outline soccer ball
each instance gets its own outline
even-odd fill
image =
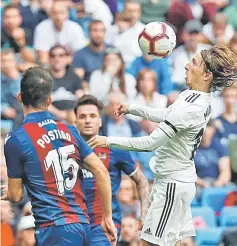
[[[140,34],[138,38],[138,42],[141,49],[144,55],[149,56],[155,59],[161,59],[166,57],[171,54],[176,44],[176,36],[174,30],[167,24],[163,22],[151,22],[146,25],[144,29]]]

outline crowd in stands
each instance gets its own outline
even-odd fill
[[[159,108],[165,108],[172,104],[180,92],[186,89],[185,80],[185,66],[197,52],[217,44],[228,45],[237,56],[237,0],[1,0],[1,160],[1,184],[5,184],[7,179],[6,165],[3,153],[4,136],[21,124],[23,117],[21,106],[16,97],[20,87],[21,73],[29,67],[39,65],[49,70],[54,82],[51,105],[48,110],[59,119],[73,124],[75,120],[74,103],[84,94],[92,94],[105,104],[101,134],[109,136],[120,136],[133,137],[149,135],[158,124],[140,118],[127,116],[115,117],[113,111],[122,102]],[[196,239],[189,238],[182,241],[182,246],[223,245],[237,245],[237,84],[213,94],[212,105],[212,119],[208,125],[195,158],[195,163],[198,177],[197,186],[197,195],[193,201],[194,221],[198,231]],[[27,195],[18,205],[1,200],[1,229],[3,246],[34,246],[34,223]],[[149,56],[143,56],[137,42],[138,35],[149,21],[165,21],[171,25],[177,34],[177,46],[169,58],[152,60]],[[133,182],[124,175],[118,195],[123,214],[121,236],[118,245],[138,246],[139,236],[137,225],[140,205],[137,200]],[[152,185],[153,175],[149,167],[149,160],[154,153],[132,153],[134,159],[143,171]],[[226,219],[231,212],[231,223]],[[210,232],[214,240],[210,241]]]

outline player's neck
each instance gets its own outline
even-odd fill
[[[192,85],[190,89],[193,90],[202,92],[206,93],[210,93],[210,87],[207,85],[203,83],[199,84],[201,83]]]
[[[37,108],[27,107],[23,106],[23,113],[25,118],[28,114],[33,113],[35,113],[49,110],[45,107],[39,108]]]

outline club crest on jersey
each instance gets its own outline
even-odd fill
[[[205,121],[207,118],[211,113],[211,106],[209,104],[209,106],[204,114]]]
[[[97,153],[97,155],[101,161],[103,161],[107,159],[107,154],[105,153]]]

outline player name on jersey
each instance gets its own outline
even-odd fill
[[[53,130],[48,131],[47,133],[42,135],[40,139],[37,140],[37,143],[40,147],[45,148],[47,144],[50,144],[51,142],[52,141],[60,139],[65,140],[71,141],[71,137],[70,134],[66,133],[62,130],[53,129]]]

